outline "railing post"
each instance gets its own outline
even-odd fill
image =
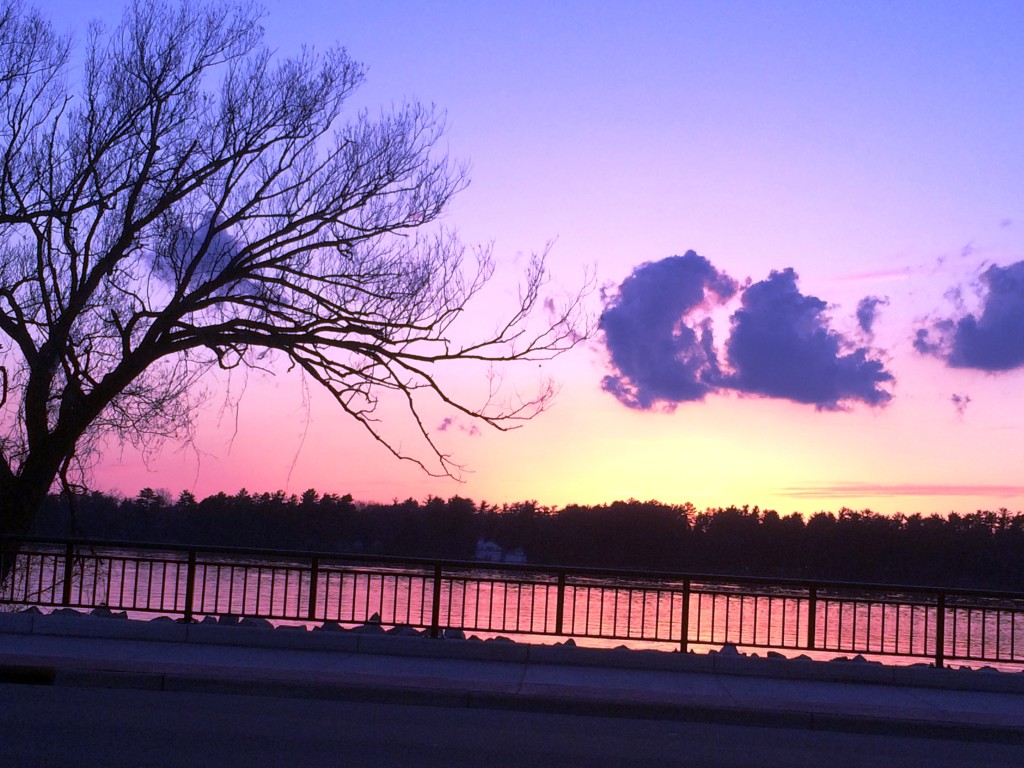
[[[558,573],[556,605],[555,632],[556,635],[562,635],[564,622],[564,604],[566,581],[566,573],[563,571]]]
[[[430,631],[430,637],[435,638],[439,636],[440,611],[441,593],[441,566],[438,564],[434,566],[433,585],[431,622]]]
[[[73,571],[74,549],[74,543],[68,542],[65,547],[63,577],[62,598],[62,605],[67,606],[71,604]]]
[[[188,557],[184,614],[184,619],[186,623],[191,623],[193,619],[196,570],[196,554],[195,550],[189,550]]]
[[[941,668],[944,666],[945,656],[944,650],[945,642],[945,627],[946,597],[945,592],[939,592],[937,600],[936,627],[936,645],[935,660],[936,668]]]
[[[680,650],[682,653],[686,653],[688,649],[689,619],[691,588],[691,582],[689,578],[683,579],[683,587],[681,625]]]
[[[806,644],[807,650],[814,650],[815,646],[816,632],[817,586],[810,586],[808,596],[808,615],[807,642]]]
[[[319,566],[319,558],[313,557],[311,563],[311,568],[309,588],[309,600],[307,618],[312,621],[316,619],[316,607],[318,592]]]

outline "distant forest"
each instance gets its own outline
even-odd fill
[[[1024,513],[1003,510],[945,515],[884,515],[845,508],[804,517],[744,506],[698,510],[692,505],[630,500],[594,506],[571,505],[557,510],[528,501],[498,506],[459,497],[401,501],[389,504],[355,502],[350,495],[320,494],[311,489],[298,496],[283,493],[220,493],[201,500],[186,490],[176,499],[147,487],[135,497],[122,499],[96,492],[73,497],[52,495],[36,525],[35,535],[162,543],[195,544],[473,560],[479,540],[491,541],[507,551],[521,549],[530,564],[544,564],[949,586],[1024,591]]]

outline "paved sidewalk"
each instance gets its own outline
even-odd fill
[[[0,683],[15,683],[265,695],[300,698],[403,703],[430,706],[483,708],[787,727],[1024,744],[1024,673],[887,666],[860,661],[830,662],[748,657],[732,653],[692,654],[532,645],[496,640],[440,639],[385,633],[378,627],[339,629],[268,628],[260,622],[183,624],[168,620],[138,621],[82,615],[0,614]]]

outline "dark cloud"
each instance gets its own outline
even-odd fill
[[[193,230],[180,221],[164,222],[158,246],[153,254],[152,264],[154,275],[170,284],[179,285],[190,270],[189,285],[194,286],[215,278],[226,269],[240,249],[240,244],[230,235],[223,230],[217,230],[210,234],[210,222],[201,224]]]
[[[956,410],[958,415],[962,418],[965,414],[968,405],[970,404],[971,400],[970,396],[966,394],[963,395],[954,393],[950,399]]]
[[[670,406],[675,403],[702,399],[715,385],[720,376],[710,320],[698,321],[696,314],[731,297],[736,291],[736,281],[713,267],[709,261],[690,250],[683,255],[643,264],[635,269],[606,304],[599,322],[615,373],[604,377],[602,387],[630,408],[649,409],[660,403]]]
[[[245,244],[224,229],[215,229],[211,232],[211,222],[206,221],[193,228],[179,220],[168,220],[161,223],[151,257],[152,274],[167,285],[197,288],[209,282],[223,278],[228,270],[239,270],[236,261]],[[255,295],[268,291],[268,286],[250,278],[227,280],[213,291],[213,295]],[[223,222],[216,220],[216,226],[222,226]]]
[[[956,318],[946,318],[935,321],[926,327],[917,329],[914,339],[914,347],[921,353],[941,357],[951,367],[970,368],[988,371],[1003,371],[1024,367],[1024,261],[1004,267],[990,266],[981,276],[983,303],[980,314],[968,313]]]
[[[945,357],[947,353],[948,339],[955,327],[954,321],[949,320],[935,321],[929,328],[920,328],[916,330],[913,340],[913,346],[918,353]]]
[[[737,283],[693,251],[637,267],[607,302],[600,323],[614,372],[604,378],[602,387],[629,407],[643,410],[703,399],[709,393],[728,390],[813,404],[820,409],[836,409],[849,400],[883,406],[892,396],[882,388],[894,379],[868,347],[857,347],[827,325],[826,304],[816,297],[802,295],[797,288],[797,276],[792,269],[771,273],[769,278],[744,289],[740,309],[732,315],[732,333],[725,346],[730,370],[722,371],[714,343],[713,327],[706,310],[731,298],[737,291]],[[858,319],[864,332],[870,333],[882,297],[867,297],[858,308]]]
[[[860,301],[857,306],[856,315],[859,327],[869,338],[874,334],[873,327],[878,315],[879,307],[888,305],[888,299],[875,296],[867,296]]]
[[[479,427],[475,424],[470,424],[468,427],[455,417],[450,416],[444,418],[441,423],[437,426],[437,431],[444,432],[454,428],[470,436],[477,436],[481,433]]]
[[[726,345],[727,357],[733,372],[721,383],[741,392],[811,404],[820,409],[837,409],[845,401],[861,401],[871,405],[885,405],[892,396],[881,387],[895,380],[881,361],[871,357],[871,350],[865,347],[854,348],[841,334],[829,328],[825,302],[816,297],[801,294],[797,287],[797,274],[791,269],[772,272],[768,279],[750,286],[743,294],[741,308],[732,316],[732,333]]]

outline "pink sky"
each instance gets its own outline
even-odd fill
[[[709,506],[747,504],[805,513],[848,506],[886,512],[965,512],[980,508],[1023,509],[1024,375],[1019,368],[951,367],[941,356],[920,354],[913,344],[916,329],[985,309],[984,269],[1024,261],[1024,63],[1018,51],[1024,8],[1019,2],[833,3],[788,2],[588,3],[434,3],[272,2],[265,23],[268,42],[286,54],[305,42],[321,47],[337,40],[370,69],[357,103],[375,109],[411,98],[437,103],[448,112],[450,152],[471,162],[473,182],[445,219],[469,242],[493,242],[501,264],[493,297],[510,293],[528,254],[552,242],[553,287],[578,285],[589,268],[610,296],[639,266],[692,250],[737,282],[737,294],[712,317],[720,358],[745,285],[767,280],[772,270],[795,269],[799,291],[828,305],[821,319],[849,348],[867,348],[893,378],[888,405],[846,400],[837,411],[729,386],[716,387],[702,399],[630,409],[601,387],[613,368],[602,334],[540,370],[562,384],[553,408],[515,433],[501,434],[458,421],[437,435],[440,443],[467,467],[461,482],[429,478],[412,465],[398,463],[323,397],[294,376],[251,374],[238,411],[221,412],[226,381],[213,379],[195,447],[168,446],[147,468],[130,452],[110,451],[96,471],[97,486],[133,495],[143,486],[207,493],[315,488],[372,500],[457,494],[494,503],[534,498],[544,504],[597,503],[632,497]],[[115,20],[120,4],[55,1],[42,6],[68,29],[92,15]],[[870,337],[857,328],[857,303],[867,295],[884,298]],[[507,373],[509,386],[531,387],[539,372],[529,365]],[[606,309],[596,291],[589,307],[596,318]],[[411,440],[396,419],[395,440]],[[430,412],[438,427],[451,414]]]

